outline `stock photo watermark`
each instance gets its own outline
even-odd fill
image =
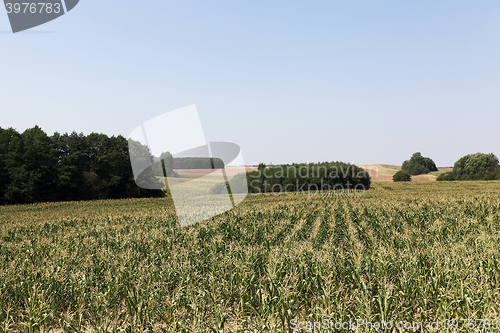
[[[433,321],[426,322],[418,321],[373,321],[366,319],[360,319],[345,321],[337,321],[327,318],[320,321],[302,321],[295,319],[290,319],[290,328],[295,331],[310,331],[314,332],[319,331],[386,331],[423,332],[421,331],[459,330],[479,330],[483,331],[496,330],[500,328],[498,319],[484,319],[474,318],[466,319],[462,318],[444,319],[437,319]]]
[[[79,2],[79,0],[44,0],[40,1],[12,0],[3,0],[13,33],[15,33],[33,28],[58,18],[72,10]]]
[[[321,194],[334,194],[363,195],[367,189],[367,185],[359,181],[369,180],[370,176],[367,172],[352,165],[344,166],[333,165],[331,166],[316,164],[304,164],[298,166],[294,165],[278,166],[271,170],[267,168],[262,168],[250,174],[249,185],[250,192],[255,193],[282,195],[297,195],[307,193],[309,197]]]
[[[135,129],[128,138],[131,164],[136,184],[140,187],[148,189],[168,189],[173,199],[176,213],[182,227],[200,222],[228,211],[237,206],[248,194],[245,177],[243,186],[236,187],[228,180],[227,168],[231,168],[231,174],[246,174],[245,163],[239,146],[233,143],[225,142],[207,142],[202,127],[195,104],[169,112],[148,121]],[[171,168],[175,161],[186,161],[191,164],[196,163],[201,164],[201,169],[194,176],[187,178],[179,178]],[[218,184],[224,184],[219,189],[218,193],[212,193],[212,188]]]

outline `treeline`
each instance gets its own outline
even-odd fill
[[[229,183],[232,192],[241,192],[247,185],[249,193],[278,193],[301,192],[334,191],[355,190],[360,191],[369,190],[371,183],[370,174],[361,168],[351,164],[339,162],[325,162],[321,163],[296,164],[273,166],[267,166],[261,162],[256,171],[247,173],[245,178],[240,175],[235,176]],[[212,189],[212,193],[223,193],[224,184],[219,184]]]
[[[437,180],[440,181],[467,180],[500,180],[500,172],[499,159],[492,153],[488,154],[480,153],[472,154],[464,156],[454,163],[453,171],[442,174],[438,176]]]
[[[223,169],[225,166],[223,161],[219,158],[203,158],[185,157],[180,158],[173,158],[173,169]]]
[[[0,204],[16,204],[55,201],[86,200],[116,198],[147,197],[159,197],[164,195],[162,190],[146,190],[138,187],[135,183],[130,162],[127,139],[121,136],[116,136],[109,137],[104,134],[93,133],[87,136],[74,132],[70,134],[56,134],[49,136],[37,126],[20,133],[11,128],[7,129],[0,128]]]
[[[363,169],[357,166],[351,164],[339,162],[325,162],[321,163],[295,164],[266,167],[263,163],[259,165],[258,170],[248,173],[249,191],[251,193],[285,192],[308,191],[351,190],[355,189],[360,190],[366,190],[370,188],[371,183],[371,179],[368,173]]]

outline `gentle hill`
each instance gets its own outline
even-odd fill
[[[392,177],[397,171],[401,170],[401,166],[392,165],[384,164],[361,164],[356,166],[358,166],[366,170],[370,174],[372,181],[392,181]],[[437,176],[441,174],[452,170],[452,168],[441,168],[437,171],[426,174],[416,176],[412,176],[412,181],[422,182],[423,181],[436,181]]]
[[[453,171],[453,167],[448,167],[450,168],[438,168],[438,171],[428,173],[431,175],[438,176],[439,176],[439,175],[444,173]]]
[[[373,172],[374,174],[373,176],[379,175],[380,176],[390,176],[392,177],[397,171],[402,170],[400,166],[384,164],[365,164],[361,165],[357,165],[360,167],[368,171],[369,172]]]

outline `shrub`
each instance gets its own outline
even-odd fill
[[[420,152],[415,152],[409,160],[404,161],[402,165],[402,170],[407,171],[410,175],[414,175],[425,174],[434,171],[438,171],[437,167],[433,160],[428,157],[423,157]]]
[[[443,173],[438,176],[436,180],[439,181],[451,181],[456,180],[453,172],[451,171],[449,172]]]
[[[241,173],[236,175],[229,181],[229,183],[231,192],[236,194],[237,193],[246,193],[248,190],[248,186],[247,177],[246,173]]]
[[[247,193],[248,189],[247,177],[245,173],[241,173],[234,176],[229,182],[230,187],[230,191],[232,194],[243,193]],[[225,182],[221,183],[216,183],[210,190],[210,194],[225,194],[227,191],[227,187]]]
[[[413,180],[411,178],[411,177],[410,173],[404,170],[401,170],[394,174],[393,179],[394,182],[405,182]]]

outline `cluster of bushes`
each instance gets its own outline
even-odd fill
[[[261,163],[256,171],[250,172],[246,174],[238,174],[229,181],[230,188],[233,193],[240,193],[248,191],[250,193],[280,193],[299,192],[334,191],[353,190],[360,191],[369,190],[371,183],[371,179],[369,174],[363,169],[355,165],[339,162],[325,162],[321,163],[299,164],[272,166],[267,167],[265,164]],[[215,186],[211,189],[211,193],[218,194],[224,193],[226,187],[224,182]]]
[[[476,153],[464,156],[454,163],[453,171],[442,174],[438,176],[437,180],[440,181],[467,180],[491,180],[500,179],[500,167],[498,158],[493,154]]]
[[[11,128],[7,129],[0,128],[0,204],[15,204],[54,201],[83,200],[114,198],[145,197],[159,197],[164,195],[162,190],[146,190],[138,187],[135,183],[129,158],[128,141],[123,136],[109,137],[104,134],[93,133],[87,136],[74,132],[70,134],[62,134],[56,133],[50,137],[37,126],[20,133]]]
[[[393,181],[396,182],[402,182],[411,181],[412,179],[410,173],[404,170],[401,170],[397,172],[393,176]]]
[[[248,184],[248,193],[282,193],[308,191],[319,191],[366,190],[370,188],[371,182],[369,174],[361,168],[354,165],[340,162],[325,162],[321,163],[296,164],[273,166],[268,167],[261,162],[257,170],[246,174],[246,179],[241,175],[235,176],[230,182],[231,189],[235,192],[234,188],[242,190],[244,185]]]
[[[438,171],[436,165],[432,159],[428,157],[423,157],[420,152],[415,152],[409,160],[404,161],[402,165],[402,170],[407,172],[411,175],[415,175],[426,174],[434,171]]]
[[[223,169],[225,166],[223,161],[219,158],[203,158],[185,157],[180,158],[173,158],[173,169]]]

